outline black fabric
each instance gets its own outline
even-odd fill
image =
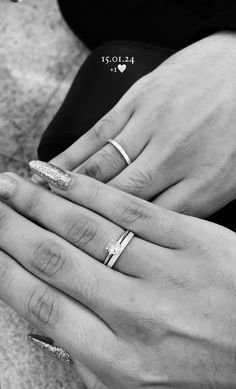
[[[130,42],[111,42],[95,49],[85,62],[79,72],[61,108],[49,126],[42,139],[38,151],[40,160],[48,161],[73,143],[96,123],[107,111],[113,107],[134,82],[144,75],[152,71],[169,56],[174,52],[170,50],[142,44]],[[127,70],[123,73],[114,73],[109,70],[110,66],[104,64],[101,60],[101,56],[127,56],[135,58],[135,63],[128,65]],[[236,231],[234,216],[236,213],[236,202],[233,202],[211,217],[210,220]]]
[[[110,42],[99,47],[90,54],[78,73],[63,104],[43,135],[39,146],[38,153],[41,160],[48,161],[67,148],[86,132],[105,114],[115,105],[126,91],[140,78],[153,70],[162,62],[172,54],[173,50],[166,49],[153,46],[130,42],[117,42]],[[135,63],[127,66],[127,70],[123,73],[113,73],[109,71],[110,66],[106,65],[101,61],[102,56],[110,56],[135,58]]]
[[[103,43],[109,40],[130,40],[139,41],[156,44],[161,46],[179,49],[190,43],[219,30],[236,30],[236,4],[235,0],[121,0],[112,2],[109,0],[101,0],[103,1],[91,0],[82,1],[76,0],[59,0],[59,4],[62,12],[66,20],[73,30],[90,48],[94,48]]]

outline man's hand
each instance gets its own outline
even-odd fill
[[[206,217],[214,213],[236,197],[236,34],[232,32],[221,32],[204,39],[175,54],[154,71],[136,82],[111,111],[104,117],[86,134],[62,154],[52,160],[54,164],[89,176],[142,198],[153,201],[157,204],[175,211],[200,217]],[[106,142],[111,138],[115,139],[125,150],[133,162],[128,168],[123,158],[112,145]]]

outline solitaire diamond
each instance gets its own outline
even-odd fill
[[[109,254],[114,255],[118,254],[122,248],[122,246],[119,242],[112,240],[111,241],[107,246],[106,249],[108,250]]]

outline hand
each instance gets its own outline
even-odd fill
[[[14,181],[5,185],[8,189],[7,204],[0,204],[0,296],[9,305],[70,353],[88,388],[136,389],[140,388],[205,389],[212,387],[234,389],[236,384],[235,362],[236,292],[236,235],[228,230],[208,222],[168,211],[82,175],[71,174],[72,178],[66,191],[52,187],[56,195],[15,175],[10,175]],[[128,228],[136,235],[124,251],[115,268],[110,269],[102,264],[106,255],[105,247],[111,238],[116,239]],[[8,176],[1,174],[1,182],[6,181]]]
[[[125,94],[118,104],[87,133],[68,149],[52,161],[55,165],[87,175],[144,199],[151,200],[158,205],[175,211],[200,217],[207,217],[236,198],[236,106],[236,33],[221,32],[208,37],[190,46],[174,55],[154,71],[141,79]],[[116,139],[127,152],[133,162],[128,168],[123,159],[113,146],[106,143],[109,138]]]

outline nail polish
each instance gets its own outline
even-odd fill
[[[15,180],[7,175],[7,174],[0,173],[0,198],[7,200],[12,196],[16,188],[16,180]]]
[[[40,161],[30,161],[29,165],[32,171],[40,177],[46,180],[51,185],[60,189],[67,190],[72,179],[71,175],[64,170],[56,166],[46,162]]]
[[[52,339],[41,335],[35,334],[30,334],[32,333],[28,334],[28,339],[34,344],[40,348],[44,351],[45,351],[50,355],[58,359],[64,363],[68,365],[72,365],[73,361],[69,353],[62,348],[54,345],[54,343]]]

